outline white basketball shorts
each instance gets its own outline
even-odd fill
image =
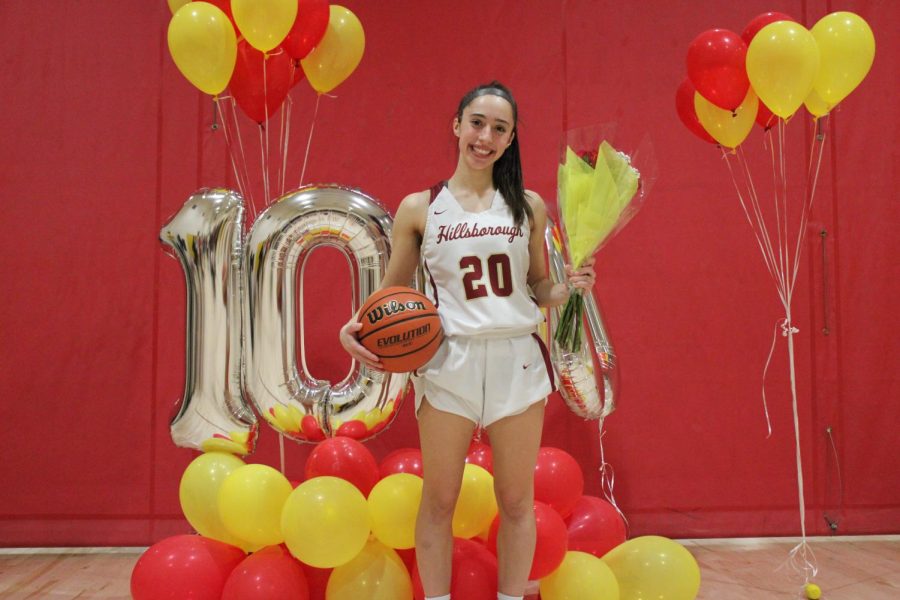
[[[555,377],[546,346],[536,333],[507,338],[447,336],[432,359],[412,376],[415,389],[415,405],[417,415],[424,397],[433,408],[461,416],[485,427],[503,418],[521,413],[533,404],[546,398],[555,388]]]

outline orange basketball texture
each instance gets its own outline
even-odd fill
[[[394,286],[377,291],[368,298],[359,313],[359,319],[363,326],[357,334],[361,344],[379,357],[386,371],[399,373],[412,371],[426,364],[435,354],[443,338],[443,332],[437,310],[428,298],[414,289],[401,286]]]

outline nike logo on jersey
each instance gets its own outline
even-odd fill
[[[434,211],[435,216],[436,215],[439,215],[444,213],[448,210],[446,208],[445,210],[439,211]]]

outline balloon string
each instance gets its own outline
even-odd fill
[[[222,125],[230,158],[239,189],[246,200],[254,219],[256,215],[255,204],[253,200],[253,191],[249,181],[249,175],[241,137],[239,125],[237,121],[235,103],[233,97],[219,97],[218,101],[231,100],[226,106],[229,110],[228,114],[222,113]],[[241,156],[239,160],[234,151],[234,139],[237,138]],[[235,134],[228,133],[234,128]],[[230,120],[232,124],[228,125]]]
[[[237,112],[235,103],[232,99],[231,108],[231,116],[235,130],[241,157],[241,163],[245,175],[245,179],[251,212],[254,222],[257,215],[257,211],[252,186],[250,185],[249,168],[239,124],[237,118]]]
[[[300,180],[298,187],[302,187],[305,176],[312,138],[320,102],[322,94],[317,94],[316,103],[313,118],[311,124],[301,173]]]
[[[622,518],[626,528],[626,538],[629,525],[628,520],[624,513],[618,505],[614,496],[615,474],[611,465],[606,461],[603,440],[606,433],[604,430],[604,417],[598,420],[598,435],[600,455],[600,476],[601,490],[604,496]]]
[[[763,256],[764,262],[771,276],[777,280],[772,259],[770,259],[771,247],[768,254],[764,243],[769,237],[764,238],[751,217],[736,177],[727,151],[723,148],[723,156],[737,194],[739,201],[749,225],[754,235]]]
[[[805,237],[806,229],[813,204],[822,161],[825,142],[825,132],[823,129],[820,135],[817,130],[814,133],[808,171],[807,186],[808,194],[805,201],[801,218],[801,223],[794,255],[794,261],[793,276],[791,281],[790,290],[792,293],[796,283],[797,274],[799,270],[799,263],[802,245],[801,242]],[[818,154],[815,160],[816,165],[814,174],[812,172],[812,166],[816,153],[815,148],[818,143]],[[815,125],[818,130],[821,121],[817,119]]]
[[[246,192],[239,172],[235,161],[233,145],[228,130],[228,124],[220,108],[219,103],[223,99],[217,96],[214,100],[214,110],[218,115],[222,123],[222,129],[231,166],[234,173],[237,185],[242,196],[246,197]]]
[[[265,126],[262,124],[258,124],[258,128],[260,149],[260,156],[262,177],[263,189],[263,209],[269,203],[269,192],[267,172],[267,164],[266,151],[267,145],[264,140],[264,132]]]
[[[278,436],[279,440],[280,464],[280,470],[281,474],[286,476],[285,460],[285,456],[284,433],[279,432]]]
[[[775,253],[771,240],[765,218],[763,214],[751,173],[742,148],[739,148],[736,154],[738,162],[742,168],[742,172],[748,189],[748,197],[750,201],[757,224],[757,228],[754,232],[759,232],[758,237],[762,240],[758,242],[764,255],[764,259],[767,260],[770,274],[778,287],[781,276],[781,273],[778,268],[778,262],[775,257]]]
[[[279,195],[284,195],[286,184],[286,173],[288,150],[290,135],[290,122],[293,102],[289,96],[286,99],[281,115],[281,125],[280,129],[281,137],[281,142],[282,162],[279,173]]]
[[[270,150],[269,145],[269,134],[267,125],[269,118],[268,101],[267,78],[267,63],[269,55],[263,52],[263,96],[264,114],[265,118],[263,124],[260,124],[260,134],[265,133],[265,148],[263,170],[264,200],[264,206],[268,206],[272,202],[269,183]]]

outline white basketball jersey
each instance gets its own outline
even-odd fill
[[[543,321],[543,314],[529,294],[527,275],[530,266],[529,247],[530,231],[527,219],[522,226],[516,226],[511,211],[499,191],[494,194],[490,208],[475,214],[464,210],[445,185],[433,188],[421,250],[425,272],[427,294],[437,307],[445,333],[449,335],[501,337],[522,335],[535,331],[537,325]]]

